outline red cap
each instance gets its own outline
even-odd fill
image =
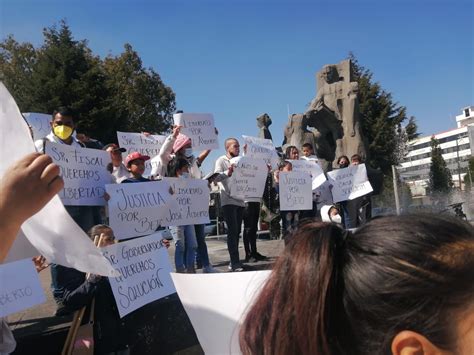
[[[138,152],[135,152],[128,154],[124,162],[126,167],[128,167],[129,163],[134,160],[140,159],[145,161],[150,159],[150,157],[145,155],[143,155]]]

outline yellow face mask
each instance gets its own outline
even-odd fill
[[[73,129],[71,127],[64,125],[58,125],[53,128],[53,131],[56,136],[62,140],[67,140],[72,134],[73,133]]]

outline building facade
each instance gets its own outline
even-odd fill
[[[474,105],[463,109],[461,115],[456,116],[457,128],[437,134],[433,135],[439,142],[443,157],[446,162],[448,168],[451,172],[455,187],[464,189],[463,179],[468,171],[468,162],[474,151]],[[401,177],[410,187],[411,191],[413,197],[422,196],[426,195],[426,190],[428,186],[431,161],[431,140],[432,136],[426,136],[415,139],[409,143],[409,151],[398,170]]]

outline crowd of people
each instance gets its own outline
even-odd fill
[[[287,147],[276,170],[269,170],[263,195],[257,198],[238,199],[230,194],[230,181],[235,169],[234,159],[240,155],[240,144],[237,138],[227,138],[224,143],[225,153],[215,161],[214,173],[209,182],[219,185],[220,203],[227,228],[227,245],[230,261],[228,270],[235,272],[246,271],[245,262],[256,262],[267,258],[257,251],[258,219],[266,219],[273,236],[283,235],[286,246],[273,268],[271,275],[246,316],[240,331],[240,344],[243,354],[474,354],[474,233],[471,225],[448,217],[425,215],[378,218],[366,224],[366,205],[370,210],[370,195],[336,204],[321,205],[318,194],[313,193],[313,209],[303,211],[279,211],[279,173],[293,171],[292,160],[304,159],[317,162],[311,144],[303,144],[301,152],[294,146]],[[209,154],[209,150],[194,155],[190,138],[181,133],[181,126],[175,126],[155,158],[134,152],[123,158],[124,149],[113,143],[104,145],[80,130],[73,134],[76,127],[72,112],[65,107],[53,112],[50,134],[34,143],[38,151],[23,158],[0,179],[0,261],[4,260],[22,223],[41,208],[64,187],[58,168],[44,152],[47,142],[105,150],[110,153],[111,162],[107,168],[111,175],[111,183],[141,183],[168,177],[183,179],[202,179],[201,165]],[[95,353],[102,354],[131,352],[125,323],[120,320],[108,279],[97,275],[86,275],[78,270],[51,264],[52,292],[57,305],[56,315],[67,314],[87,306],[94,309],[95,321],[94,325]],[[210,261],[205,239],[204,224],[169,227],[175,246],[175,267],[177,272],[195,273],[198,259],[204,273],[217,273]],[[98,206],[64,206],[77,225],[87,232],[98,248],[115,243],[113,230],[104,223],[104,212]],[[362,163],[361,157],[356,154],[350,157],[342,156],[337,159],[339,169]],[[12,352],[8,327],[3,326],[0,353]],[[146,161],[151,159],[153,168],[150,177],[144,177]],[[245,257],[242,261],[239,251],[239,240],[242,233]],[[169,248],[169,240],[163,239],[162,244]]]

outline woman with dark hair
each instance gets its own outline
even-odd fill
[[[297,147],[292,145],[289,145],[285,150],[284,159],[291,160],[298,160],[299,158],[299,151]]]
[[[344,168],[348,167],[350,163],[349,162],[349,158],[347,156],[343,155],[337,159],[337,164],[339,168]]]
[[[451,217],[427,214],[375,219],[354,233],[348,232],[333,224],[312,222],[300,227],[277,262],[270,277],[247,315],[240,332],[240,343],[243,354],[356,354],[459,354],[474,355],[474,235],[472,226]]]

